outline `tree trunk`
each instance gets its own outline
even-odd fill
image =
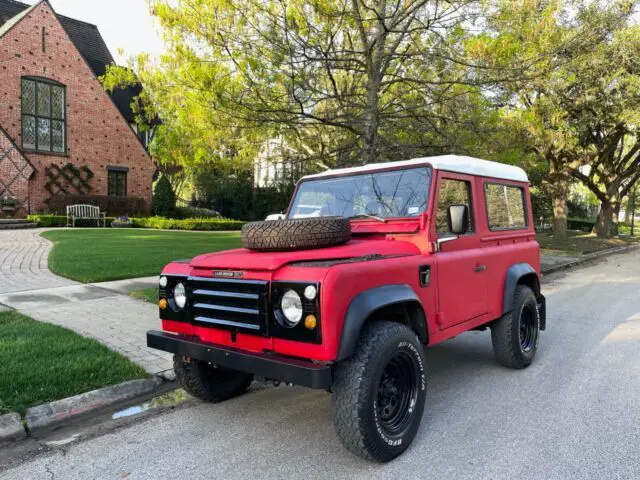
[[[563,241],[567,239],[567,227],[568,207],[567,203],[568,191],[568,185],[569,181],[568,176],[561,173],[556,173],[550,177],[551,185],[550,192],[552,197],[553,215],[553,235],[555,239]]]
[[[614,212],[614,206],[609,202],[602,202],[600,211],[597,218],[594,230],[598,237],[604,238],[608,238],[612,235]]]
[[[624,222],[627,224],[631,224],[632,212],[633,208],[634,210],[633,200],[634,200],[632,195],[631,194],[628,198],[627,202],[627,206],[625,210],[625,218]]]
[[[619,222],[620,216],[621,202],[619,201],[613,205],[613,209],[612,224],[610,232],[612,236],[618,236],[619,234]]]

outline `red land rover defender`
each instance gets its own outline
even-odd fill
[[[383,462],[395,458],[410,445],[420,425],[426,400],[425,348],[470,330],[490,328],[495,355],[503,366],[519,369],[529,366],[536,354],[540,332],[545,328],[545,299],[541,293],[539,247],[535,240],[527,176],[521,168],[472,158],[451,155],[336,170],[304,177],[299,183],[285,219],[247,224],[242,230],[243,249],[208,254],[167,265],[160,278],[160,315],[163,331],[148,331],[148,346],[174,353],[175,374],[187,392],[205,401],[221,401],[245,392],[255,376],[332,392],[332,416],[338,435],[347,449],[361,456]]]

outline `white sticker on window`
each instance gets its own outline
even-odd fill
[[[420,208],[418,207],[409,207],[408,210],[408,214],[410,215],[414,215],[418,213],[419,213]]]

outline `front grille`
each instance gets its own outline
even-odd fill
[[[268,282],[257,280],[244,280],[197,277],[189,277],[187,283],[188,296],[190,309],[194,323],[205,326],[210,326],[235,331],[266,335],[268,334],[267,321],[267,304]]]

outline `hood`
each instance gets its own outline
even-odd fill
[[[274,271],[287,264],[299,262],[323,260],[342,259],[372,255],[415,255],[420,253],[419,249],[412,243],[389,239],[368,239],[366,240],[351,240],[346,244],[329,248],[298,250],[279,252],[261,252],[244,249],[237,249],[202,255],[194,258],[191,262],[191,268],[206,268],[221,269]]]

